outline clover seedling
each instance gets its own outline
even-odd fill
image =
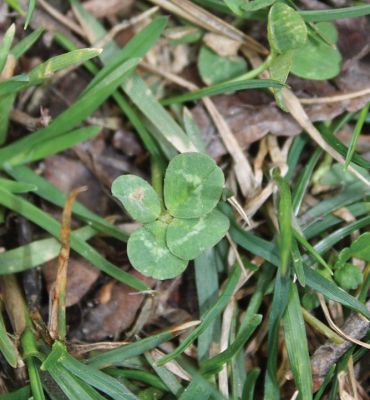
[[[132,233],[128,241],[127,250],[128,256],[134,268],[144,275],[159,279],[167,279],[175,277],[183,272],[189,261],[199,256],[202,252],[218,243],[226,233],[229,228],[229,220],[224,214],[216,209],[222,195],[224,184],[224,176],[222,171],[209,156],[199,153],[185,153],[177,156],[172,159],[167,168],[164,181],[164,209],[161,209],[161,202],[156,192],[146,181],[139,177],[131,175],[120,176],[112,183],[112,193],[123,205],[132,218],[144,224],[141,228]]]

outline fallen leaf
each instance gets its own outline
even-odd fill
[[[79,302],[97,280],[101,272],[97,268],[93,266],[83,258],[73,253],[69,260],[67,274],[67,287],[66,306],[69,307]],[[46,283],[48,292],[54,284],[57,272],[57,260],[53,260],[43,265],[42,270]]]
[[[98,301],[103,299],[103,302],[88,311],[80,327],[84,340],[93,341],[101,340],[108,337],[117,337],[131,326],[135,319],[137,313],[144,299],[145,294],[140,294],[129,286],[116,282],[109,287],[109,294],[98,292],[95,299]],[[155,280],[143,276],[136,271],[132,271],[132,275],[142,280],[147,285],[151,287],[155,284]]]

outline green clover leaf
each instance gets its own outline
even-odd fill
[[[347,290],[351,289],[355,289],[362,283],[363,279],[362,273],[359,268],[352,264],[346,263],[335,271],[334,277],[336,281],[343,289]]]
[[[199,256],[202,252],[218,243],[226,233],[229,228],[229,220],[224,214],[217,210],[213,210],[211,213],[198,219],[182,219],[174,218],[167,228],[167,246],[174,255],[185,260],[190,260]]]
[[[301,47],[293,51],[291,72],[297,76],[305,79],[322,80],[330,79],[338,75],[341,69],[342,58],[340,53],[336,47],[325,42],[318,34],[308,36],[307,42]],[[336,40],[336,30],[334,25],[329,23],[324,22],[317,24],[317,28],[324,37],[333,39],[334,44]]]
[[[284,3],[279,1],[274,4],[269,11],[268,20],[268,38],[271,48],[275,50],[278,53],[283,53],[290,50],[298,48],[304,45],[307,39],[307,28],[303,19],[299,14],[299,13],[289,6]]]
[[[224,184],[224,176],[222,171],[216,164],[213,159],[204,154],[198,153],[186,153],[178,155],[171,160],[167,169],[164,182],[164,196],[165,204],[171,215],[178,218],[197,218],[206,215],[215,208],[220,199]]]
[[[150,184],[141,178],[133,175],[124,175],[115,179],[112,185],[112,193],[123,205],[132,218],[140,222],[145,223],[153,222],[155,220],[159,217],[161,210],[160,199]]]
[[[138,229],[130,235],[127,246],[127,252],[130,260],[135,269],[145,276],[149,276],[160,280],[173,278],[182,273],[185,269],[187,265],[187,261],[181,259],[172,254],[169,250],[166,244],[166,233],[168,225],[160,221],[155,221]]]

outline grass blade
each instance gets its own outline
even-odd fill
[[[361,111],[357,122],[354,129],[351,140],[346,157],[346,160],[344,165],[344,169],[346,170],[351,162],[355,151],[358,139],[361,133],[362,128],[365,122],[369,109],[370,103],[368,103]]]
[[[27,201],[21,198],[16,196],[0,187],[0,204],[16,212],[44,229],[55,237],[59,239],[60,225],[56,220]],[[85,242],[81,240],[72,233],[71,248],[89,261],[99,269],[121,282],[138,290],[147,290],[147,286],[143,282],[132,276],[128,273],[123,271],[100,255],[97,251]]]
[[[4,357],[8,364],[14,368],[16,368],[18,359],[18,353],[14,344],[10,339],[6,330],[2,314],[0,311],[0,351]]]
[[[104,368],[115,365],[119,366],[126,360],[137,356],[142,354],[147,351],[148,351],[173,338],[174,337],[174,333],[170,331],[165,331],[154,335],[140,340],[134,343],[122,346],[122,347],[101,353],[92,357],[87,362],[94,367],[99,369]]]
[[[182,342],[172,353],[168,354],[157,361],[157,365],[161,366],[175,358],[181,354],[200,334],[204,332],[213,321],[222,311],[228,303],[231,297],[238,282],[241,272],[239,266],[234,267],[229,276],[226,284],[222,293],[220,294],[218,299],[214,306],[203,316],[201,324],[196,327]]]
[[[277,81],[268,79],[264,80],[254,80],[250,80],[232,81],[213,85],[191,92],[161,100],[161,104],[165,106],[167,105],[176,104],[192,101],[203,98],[203,97],[219,95],[220,94],[233,92],[247,89],[268,88],[280,88],[284,86],[284,85]]]
[[[216,258],[215,249],[210,250],[205,252],[200,256],[194,260],[195,280],[197,291],[197,295],[200,314],[201,317],[214,305],[217,300],[217,294],[219,289],[217,268],[213,267],[216,265]],[[209,357],[208,356],[209,350],[212,342],[217,340],[216,336],[220,333],[220,319],[216,318],[210,325],[198,338],[197,347],[197,356],[199,361]]]
[[[279,226],[280,230],[278,238],[280,253],[280,265],[281,277],[287,276],[289,263],[291,256],[291,252],[293,237],[291,222],[292,220],[292,201],[289,186],[286,180],[280,176],[276,169],[274,175],[274,179],[278,185],[279,191],[280,196],[278,206],[278,214]]]
[[[98,134],[101,130],[101,128],[97,126],[89,126],[68,132],[57,137],[40,142],[36,142],[33,147],[23,150],[7,162],[7,168],[13,166],[33,162],[63,151],[81,142],[85,141]]]
[[[227,349],[213,357],[209,359],[204,361],[201,365],[201,372],[206,375],[211,374],[215,374],[219,372],[222,368],[225,363],[232,359],[233,356],[239,352],[261,322],[263,316],[258,314],[253,316],[238,334],[234,341],[229,345]]]
[[[35,241],[31,243],[0,253],[0,275],[12,274],[26,270],[43,264],[57,257],[60,250],[60,242],[56,239],[50,238]],[[96,231],[88,225],[73,232],[73,235],[81,240],[86,241],[95,235]]]
[[[115,400],[135,400],[138,398],[126,388],[122,383],[110,376],[88,365],[86,365],[78,361],[68,354],[64,345],[57,341],[55,341],[52,352],[57,352],[59,356],[57,359],[56,363],[60,363],[63,367],[73,375],[102,392],[105,393]]]
[[[63,207],[68,196],[44,178],[37,174],[30,168],[23,166],[17,166],[15,167],[10,167],[6,169],[7,173],[15,179],[19,181],[25,181],[36,186],[38,191],[35,194],[57,206]],[[100,232],[105,233],[119,240],[126,242],[128,238],[128,234],[107,221],[103,218],[94,213],[77,201],[76,201],[73,207],[74,214]]]
[[[28,385],[12,392],[6,394],[0,395],[0,400],[29,400],[31,393],[30,386]]]
[[[28,3],[28,8],[25,22],[24,29],[27,29],[29,24],[30,24],[32,17],[36,4],[36,0],[29,0]]]
[[[289,298],[287,308],[283,317],[283,321],[285,340],[290,365],[297,388],[299,391],[299,398],[302,400],[312,400],[312,376],[310,358],[308,350],[307,336],[306,334],[304,322],[301,310],[297,287],[292,283],[290,283]]]
[[[13,193],[27,193],[33,191],[37,191],[37,186],[31,183],[21,182],[23,181],[15,182],[15,181],[2,178],[0,178],[0,185],[7,190]]]
[[[4,35],[3,38],[2,42],[0,46],[0,74],[1,74],[4,68],[7,61],[7,60],[14,37],[15,33],[15,27],[14,22],[7,30]]]
[[[18,59],[30,49],[45,31],[44,28],[40,27],[28,35],[23,39],[18,42],[11,50],[11,52],[14,56],[17,60]]]
[[[48,127],[44,128],[13,143],[0,150],[0,167],[12,162],[13,158],[17,158],[18,153],[23,152],[44,141],[49,140],[71,130],[97,109],[116,89],[129,74],[139,61],[138,59],[132,59],[121,65],[116,69],[102,81],[90,92],[88,96],[82,96],[69,108],[57,117]]]
[[[306,22],[334,21],[340,19],[344,19],[357,17],[366,15],[370,15],[370,5],[366,4],[351,7],[330,9],[326,10],[298,11],[303,18]]]

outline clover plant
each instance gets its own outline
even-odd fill
[[[161,206],[161,199],[150,184],[140,177],[132,175],[123,175],[114,180],[112,187],[112,193],[122,204],[131,217],[144,225],[131,234],[127,246],[128,257],[134,268],[144,275],[159,279],[169,279],[181,274],[185,269],[189,261],[199,256],[202,252],[218,243],[226,233],[229,228],[229,219],[216,208],[220,200],[224,186],[224,176],[222,171],[209,156],[199,153],[186,153],[175,156],[170,162],[165,174],[163,196],[164,204]]]

